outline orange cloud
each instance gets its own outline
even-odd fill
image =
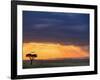
[[[45,59],[43,60],[48,59],[53,59],[68,58],[84,58],[89,57],[89,51],[86,50],[81,47],[72,45],[65,45],[50,43],[38,43],[32,42],[34,43],[23,43],[23,60],[26,60],[30,58],[26,57],[26,54],[33,52],[36,54],[37,54],[38,57],[35,59]]]

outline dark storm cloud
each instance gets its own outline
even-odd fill
[[[88,45],[89,43],[89,14],[75,13],[66,13],[50,12],[41,12],[27,11],[23,11],[23,38],[24,42],[51,42],[56,43],[58,42],[63,44],[67,44],[82,45]]]

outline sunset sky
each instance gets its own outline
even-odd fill
[[[35,59],[60,59],[65,58],[63,59],[72,58],[85,58],[89,57],[89,14],[75,13],[69,13],[51,12],[45,12],[27,11],[23,11],[23,60],[24,60],[28,59],[25,55],[29,53],[33,53],[33,52],[39,56]]]

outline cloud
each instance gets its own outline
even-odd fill
[[[50,27],[51,24],[45,23],[44,24],[42,23],[38,24],[33,25],[33,27],[31,28],[36,29],[43,29],[49,27]]]
[[[65,44],[83,45],[88,45],[89,43],[89,16],[88,14],[84,14],[78,13],[80,14],[72,13],[64,13],[48,12],[40,12],[28,11],[24,11],[23,14],[23,36],[24,42],[49,42]]]

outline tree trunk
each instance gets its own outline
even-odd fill
[[[32,59],[31,61],[30,59],[31,63],[30,63],[32,66]]]
[[[30,65],[32,65],[32,58],[30,56]]]

